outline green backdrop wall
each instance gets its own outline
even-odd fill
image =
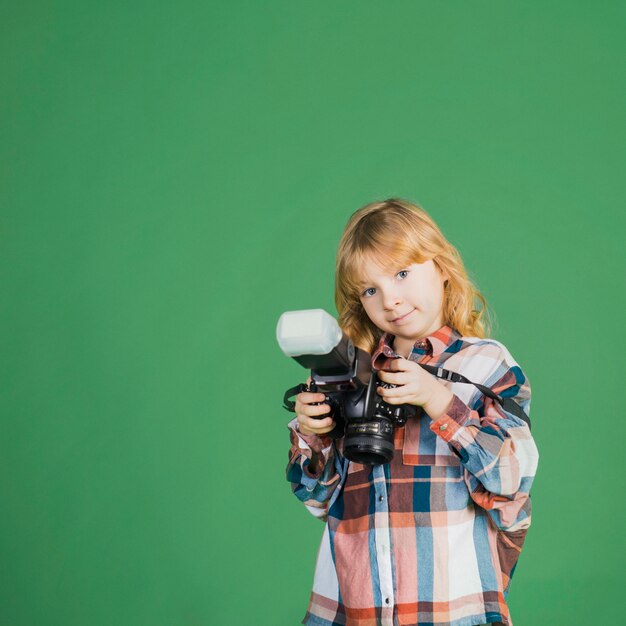
[[[533,432],[542,455],[533,492],[534,521],[511,588],[510,603],[516,626],[606,623],[618,619],[624,551],[622,368],[624,285],[624,3],[496,1],[291,2],[5,2],[0,9],[1,450],[0,617],[1,626],[295,625],[306,608],[322,526],[294,498],[284,477],[289,441],[281,393],[306,377],[303,369],[281,354],[275,340],[275,324],[283,310],[322,307],[333,313],[334,254],[348,215],[367,202],[397,195],[423,204],[460,251],[472,276],[498,316],[493,336],[506,344],[531,379]]]

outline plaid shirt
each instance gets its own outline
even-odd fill
[[[343,455],[343,439],[332,441],[328,436],[300,435],[295,418],[289,424],[291,443],[287,475],[296,496],[311,513],[325,522],[308,609],[302,623],[312,626],[444,626],[469,626],[490,622],[513,626],[506,601],[511,579],[531,520],[530,488],[537,468],[538,452],[527,424],[481,393],[474,385],[438,380],[452,391],[453,398],[444,415],[435,421],[422,411],[394,433],[395,454],[389,463],[371,466],[350,462]],[[460,336],[453,328],[445,326],[414,345],[410,360],[444,367],[515,400],[529,415],[531,389],[529,381],[504,345],[495,340]],[[380,345],[393,343],[393,335],[383,334]],[[312,454],[319,459],[314,472],[310,470]]]

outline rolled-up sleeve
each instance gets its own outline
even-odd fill
[[[487,511],[499,529],[510,531],[526,528],[530,525],[531,512],[530,489],[536,473],[539,457],[537,448],[527,423],[519,417],[507,411],[496,401],[477,392],[469,405],[455,393],[444,414],[430,424],[431,430],[446,441],[458,457],[465,469],[464,475],[472,500]],[[483,383],[498,395],[511,398],[529,415],[531,391],[530,382],[518,365],[509,363],[503,351],[500,359],[495,360],[491,378]]]
[[[288,425],[290,432],[291,444],[286,472],[287,479],[291,484],[293,492],[296,496],[315,517],[325,520],[330,502],[334,491],[340,486],[341,472],[341,459],[333,440],[329,436],[305,435],[299,432],[297,419],[293,419]]]

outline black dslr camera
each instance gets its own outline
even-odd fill
[[[283,312],[278,322],[276,332],[278,342],[283,352],[311,370],[311,385],[301,384],[286,391],[284,397],[284,409],[294,412],[295,402],[288,399],[303,391],[325,393],[325,403],[331,407],[330,413],[319,418],[332,417],[336,425],[328,435],[334,439],[344,437],[344,455],[349,459],[358,463],[374,465],[390,462],[394,452],[394,428],[404,425],[421,408],[411,404],[395,405],[387,404],[375,390],[379,386],[390,388],[396,386],[379,380],[370,354],[354,346],[352,341],[342,332],[335,318],[322,309]],[[399,356],[391,351],[385,355],[392,358]]]

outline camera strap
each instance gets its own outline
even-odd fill
[[[459,373],[444,369],[445,368],[420,363],[419,365],[427,371],[437,377],[455,383],[465,383],[474,385],[485,395],[495,400],[502,406],[504,410],[523,420],[530,429],[531,425],[530,420],[521,407],[511,398],[499,396],[488,387],[474,382],[468,379]]]
[[[291,412],[295,412],[295,402],[288,399],[302,392],[309,391],[309,389],[305,383],[300,383],[300,384],[289,389],[285,392],[283,402],[283,406],[286,410]]]
[[[471,381],[461,374],[440,367],[423,364],[418,364],[424,369],[438,378],[457,383],[473,384],[485,395],[495,400],[508,412],[523,420],[530,428],[531,424],[530,420],[521,407],[511,398],[499,396],[488,387]],[[291,412],[295,412],[295,402],[289,399],[293,396],[306,391],[310,391],[306,384],[302,383],[287,390],[284,395],[283,404],[283,408]]]
[[[502,406],[505,411],[514,415],[522,420],[531,428],[530,419],[519,405],[511,398],[499,396],[488,387],[474,382],[459,373],[444,369],[443,367],[429,365],[418,363],[424,369],[438,378],[450,381],[456,383],[465,383],[474,385],[485,395],[495,400]],[[372,368],[376,370],[384,369],[390,359],[404,358],[395,352],[391,346],[381,340],[379,346],[372,356]]]
[[[531,425],[530,419],[523,410],[512,398],[499,396],[488,387],[470,380],[457,372],[451,371],[439,366],[435,366],[419,363],[421,367],[436,377],[455,383],[471,384],[478,388],[484,395],[491,398],[499,403],[503,408],[507,412],[514,415],[525,422],[530,429]],[[305,383],[301,383],[285,391],[283,402],[283,408],[291,412],[295,412],[295,402],[289,399],[295,395],[305,391],[315,391],[316,389],[310,389]],[[376,356],[374,369],[382,369],[383,365],[382,355],[388,358],[401,358],[389,346],[385,345],[385,349],[380,351],[383,354],[376,353]]]

